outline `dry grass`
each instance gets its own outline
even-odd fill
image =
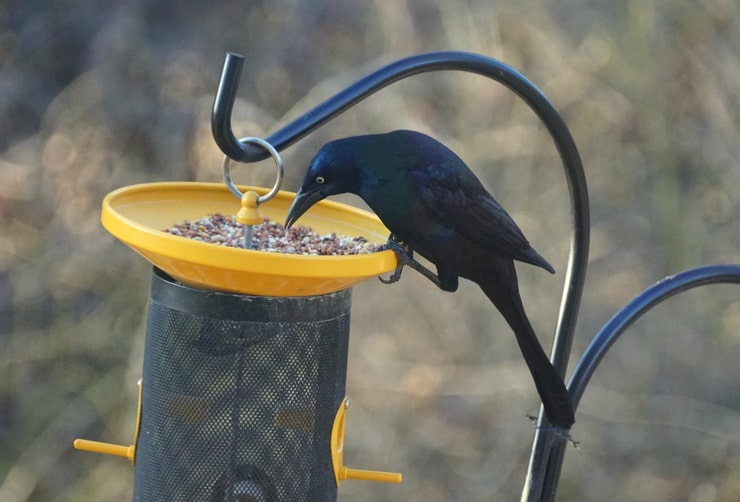
[[[706,263],[740,262],[740,62],[740,7],[731,0],[591,2],[447,2],[293,2],[283,1],[210,4],[192,1],[174,8],[138,1],[138,7],[48,6],[41,12],[23,4],[4,8],[10,22],[0,24],[2,111],[0,170],[0,423],[0,501],[129,499],[133,475],[127,461],[71,451],[72,438],[85,437],[124,443],[131,440],[150,266],[104,232],[98,222],[100,200],[112,188],[153,180],[218,180],[221,157],[210,136],[209,112],[224,53],[229,49],[248,56],[235,113],[237,134],[263,136],[379,65],[413,53],[451,49],[484,53],[512,65],[538,84],[563,114],[581,150],[590,186],[593,232],[590,268],[573,355],[574,361],[600,326],[627,300],[663,276]],[[537,412],[536,396],[509,330],[476,287],[466,283],[456,295],[444,294],[408,271],[395,287],[370,281],[355,288],[348,391],[354,402],[348,421],[348,465],[402,471],[406,479],[400,487],[348,481],[339,492],[343,500],[512,500],[520,494],[532,436],[525,414]],[[582,446],[567,453],[560,500],[734,500],[740,496],[740,398],[737,363],[740,358],[740,290],[718,285],[677,297],[639,321],[609,355],[584,396],[573,432]],[[547,346],[556,319],[568,245],[567,191],[554,147],[533,114],[505,89],[480,77],[457,74],[417,76],[380,92],[285,152],[288,190],[296,188],[308,159],[325,140],[349,134],[415,127],[450,144],[480,175],[523,228],[535,247],[559,270],[555,277],[524,266],[518,268],[531,320]],[[270,184],[272,171],[257,167],[239,181]]]

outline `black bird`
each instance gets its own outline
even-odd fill
[[[476,176],[456,154],[435,139],[414,131],[400,130],[384,134],[356,136],[332,141],[323,146],[310,163],[306,175],[287,216],[286,226],[290,226],[315,203],[333,194],[352,193],[361,197],[379,217],[392,234],[387,243],[398,255],[399,265],[391,280],[398,280],[401,268],[408,265],[424,274],[445,291],[456,291],[459,276],[477,283],[503,316],[514,332],[521,351],[532,375],[549,421],[557,427],[569,429],[575,421],[572,403],[562,379],[544,352],[526,315],[519,293],[514,260],[532,264],[554,273],[552,266],[532,248],[514,221],[486,190]],[[412,258],[414,251],[436,265],[436,275]]]

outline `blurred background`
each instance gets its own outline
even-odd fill
[[[523,72],[546,93],[569,125],[582,155],[590,189],[592,220],[591,259],[570,368],[596,332],[628,300],[663,277],[697,265],[740,261],[740,6],[734,0],[578,1],[574,0],[462,1],[152,1],[5,0],[0,5],[0,246],[0,499],[4,501],[114,501],[131,499],[133,470],[125,459],[72,451],[75,437],[130,444],[136,412],[136,382],[141,373],[150,265],[102,229],[98,213],[103,195],[124,185],[161,180],[220,181],[221,155],[210,136],[210,109],[226,50],[247,56],[234,116],[236,135],[265,136],[380,65],[411,54],[436,50],[471,50],[499,59]],[[392,287],[372,279],[354,288],[348,390],[353,402],[347,421],[347,465],[403,472],[401,486],[346,481],[340,489],[340,500],[468,501],[517,499],[522,489],[533,433],[526,415],[538,413],[538,398],[509,329],[477,287],[465,282],[455,294],[443,293],[410,270]],[[584,395],[572,433],[581,446],[566,453],[559,500],[663,500],[700,502],[740,500],[740,288],[724,284],[697,289],[669,300],[641,319],[610,352]],[[558,312],[569,245],[568,195],[559,157],[546,131],[526,105],[498,83],[462,72],[419,75],[384,89],[285,151],[286,189],[296,190],[308,161],[323,142],[342,136],[409,128],[429,133],[449,145],[472,167],[558,272],[555,277],[523,264],[518,266],[524,303],[544,346],[549,348]],[[234,172],[238,182],[268,185],[273,178],[270,160]]]

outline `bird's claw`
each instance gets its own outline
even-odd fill
[[[395,253],[397,260],[397,266],[393,273],[387,280],[382,277],[378,277],[381,282],[385,284],[391,284],[399,281],[401,277],[402,271],[405,265],[409,264],[413,259],[413,251],[408,247],[399,242],[391,235],[384,247],[384,250],[391,250]]]
[[[378,278],[382,283],[387,284],[392,284],[399,281],[400,280],[402,267],[397,267],[393,274],[387,279],[384,278],[380,276],[378,276]]]
[[[455,291],[457,284],[456,276],[450,284],[442,281],[436,274],[414,259],[413,254],[413,250],[408,246],[398,241],[391,234],[384,248],[394,251],[397,259],[397,265],[393,274],[387,279],[379,278],[384,284],[390,284],[399,281],[404,266],[408,266],[420,273],[431,281],[438,287],[446,291]]]

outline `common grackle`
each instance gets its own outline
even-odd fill
[[[286,226],[290,226],[312,205],[325,197],[342,193],[352,193],[360,196],[378,216],[390,231],[389,246],[398,254],[399,266],[391,279],[398,280],[403,265],[409,265],[424,274],[445,291],[456,291],[459,276],[477,283],[503,316],[514,332],[521,351],[532,375],[549,421],[557,427],[569,429],[575,421],[572,403],[561,377],[551,364],[526,316],[519,292],[514,260],[532,264],[554,273],[552,266],[532,248],[514,221],[486,190],[476,176],[455,153],[431,137],[414,131],[400,130],[384,134],[356,136],[332,141],[323,146],[310,163],[305,177],[287,216]],[[412,252],[417,252],[436,266],[436,275],[412,258]]]

